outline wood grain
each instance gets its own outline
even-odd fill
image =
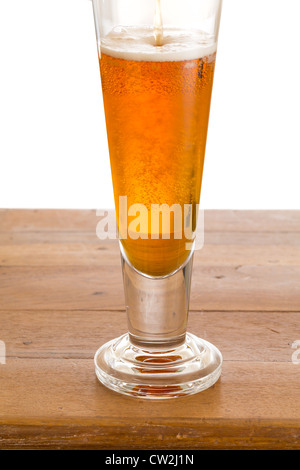
[[[96,210],[66,210],[62,211],[54,210],[10,210],[0,209],[0,217],[1,221],[0,230],[12,232],[41,231],[91,231],[95,233],[97,223],[100,219]],[[215,210],[205,211],[205,231],[238,231],[247,233],[252,231],[261,232],[272,232],[277,231],[285,233],[290,232],[300,232],[300,211],[291,210],[287,211],[240,211],[231,210],[225,211]]]
[[[229,361],[225,363],[221,381],[212,388],[198,395],[167,402],[147,402],[119,396],[107,390],[97,382],[93,371],[92,360],[32,360],[11,360],[4,371],[5,389],[2,393],[1,419],[0,423],[15,433],[15,427],[30,424],[32,434],[26,437],[26,447],[54,446],[49,437],[47,444],[39,439],[40,424],[47,416],[48,428],[58,422],[71,429],[74,414],[77,422],[76,443],[79,447],[85,446],[101,448],[113,447],[130,448],[170,448],[177,444],[176,448],[198,448],[227,446],[241,446],[243,442],[248,440],[248,446],[252,437],[257,447],[265,447],[261,440],[266,439],[264,427],[268,422],[268,445],[277,448],[282,446],[282,438],[287,431],[285,427],[287,423],[293,424],[285,443],[286,447],[296,447],[299,443],[300,434],[299,415],[300,411],[298,386],[300,377],[300,369],[295,370],[292,364],[241,363]],[[12,439],[7,432],[5,445],[9,447],[22,444],[22,438],[17,434]],[[93,429],[96,442],[90,441],[85,428],[87,424]],[[257,425],[261,419],[265,423],[261,427]],[[247,434],[240,435],[241,426]],[[18,387],[15,387],[16,374],[18,378]],[[288,394],[288,399],[282,400],[284,395]],[[5,427],[1,429],[2,440]],[[61,435],[60,446],[64,447]],[[231,440],[227,440],[229,429]],[[206,439],[207,432],[211,437]],[[214,433],[214,440],[210,439]]]
[[[127,331],[127,319],[124,311],[42,311],[1,311],[1,338],[7,345],[7,358],[18,358],[22,359],[41,358],[67,359],[78,358],[92,359],[95,352],[101,344]],[[211,341],[221,349],[225,361],[249,362],[285,362],[290,363],[293,351],[292,344],[298,338],[300,330],[300,312],[197,312],[191,311],[189,317],[189,329],[206,340]]]
[[[114,241],[99,241],[95,233],[97,220],[96,211],[42,211],[0,210],[0,340],[6,343],[6,365],[0,364],[0,449],[300,449],[300,364],[292,364],[293,345],[300,337],[300,212],[294,211],[207,211],[205,215],[205,248],[196,253],[189,322],[190,330],[217,345],[223,353],[224,363],[222,378],[214,387],[197,395],[165,402],[147,402],[120,396],[102,387],[96,380],[93,368],[93,353],[103,342],[127,331],[118,243]]]
[[[39,310],[44,308],[59,310],[97,310],[101,309],[120,310],[124,308],[124,299],[120,266],[111,267],[101,266],[60,266],[0,267],[0,309],[7,310]],[[300,271],[300,266],[259,266],[255,265],[235,266],[200,266],[196,264],[193,271],[193,280],[190,306],[190,310],[213,310],[234,311],[238,310],[295,311],[300,311],[300,291],[299,287]]]

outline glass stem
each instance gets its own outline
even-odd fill
[[[135,346],[153,349],[167,348],[177,346],[184,343],[186,334],[188,316],[193,259],[193,252],[191,252],[185,264],[174,273],[168,276],[156,278],[143,275],[132,267],[126,258],[121,247],[121,254],[124,286],[128,325],[130,340]]]

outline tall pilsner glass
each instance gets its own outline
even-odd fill
[[[109,388],[127,395],[146,398],[167,398],[196,393],[213,385],[221,375],[222,356],[216,347],[186,331],[198,205],[200,194],[222,0],[93,0],[104,104],[122,264],[128,324],[128,333],[102,346],[95,355],[96,374],[100,381]]]

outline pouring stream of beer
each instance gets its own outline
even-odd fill
[[[155,42],[156,46],[162,46],[163,42],[163,26],[162,19],[161,4],[161,0],[156,0],[156,4],[154,22],[154,32]]]

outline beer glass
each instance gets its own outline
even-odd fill
[[[199,392],[213,385],[221,375],[222,356],[216,347],[186,331],[188,315],[193,256],[211,97],[216,56],[222,0],[93,0],[93,4],[110,159],[120,246],[128,325],[128,333],[101,346],[94,357],[97,378],[108,388],[126,395],[154,399],[177,397]]]

